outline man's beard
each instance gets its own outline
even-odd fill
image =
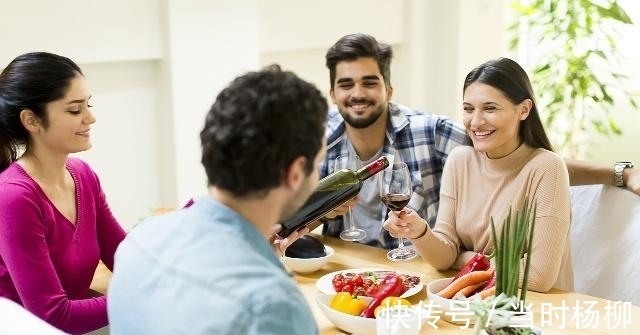
[[[339,107],[338,108],[339,111],[346,123],[352,127],[357,129],[361,129],[366,128],[370,126],[376,122],[380,117],[383,114],[385,106],[381,104],[372,114],[365,118],[355,118],[350,115],[346,111]]]

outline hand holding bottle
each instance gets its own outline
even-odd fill
[[[342,205],[338,207],[324,216],[324,218],[329,219],[333,219],[337,217],[345,215],[348,211],[350,206],[354,206],[357,202],[358,201],[358,197],[354,197],[353,199],[349,200]]]
[[[383,228],[389,232],[392,237],[406,237],[412,239],[422,236],[427,228],[428,222],[423,219],[414,211],[408,208],[406,208],[400,212],[390,211],[387,219],[383,224]]]
[[[276,234],[282,230],[281,224],[275,224],[272,228],[271,234],[269,240],[273,246],[279,258],[283,255],[287,247],[297,240],[299,238],[309,233],[309,229],[306,227],[300,230],[293,232],[287,236],[283,238]]]
[[[332,173],[319,181],[314,191],[295,215],[281,222],[283,229],[277,234],[282,237],[287,236],[296,230],[309,226],[310,231],[314,229],[321,223],[319,219],[356,196],[360,190],[364,181],[372,176],[385,169],[390,164],[386,157],[382,156],[366,166],[356,171],[345,169]]]

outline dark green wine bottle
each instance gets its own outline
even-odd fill
[[[356,171],[345,169],[340,170],[329,175],[319,181],[317,187],[297,213],[290,218],[281,223],[282,229],[277,235],[284,237],[307,226],[312,230],[316,228],[321,222],[318,220],[334,209],[338,207],[354,197],[358,194],[364,181],[389,166],[389,163],[386,157],[382,156],[371,163]]]

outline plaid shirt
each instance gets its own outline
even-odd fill
[[[436,219],[439,200],[440,180],[446,159],[451,150],[458,145],[467,145],[471,143],[465,132],[464,128],[445,117],[413,110],[404,106],[389,103],[390,121],[387,126],[386,137],[382,151],[392,165],[395,159],[405,162],[410,170],[413,187],[413,193],[408,206],[433,225]],[[344,120],[336,108],[329,110],[327,126],[327,156],[320,168],[320,176],[325,177],[329,172],[329,168],[339,156],[348,154],[348,143]],[[343,229],[342,218],[329,220],[324,224],[323,233],[332,236],[338,236]],[[397,247],[397,239],[390,236],[383,228],[376,246],[391,249]],[[386,207],[380,202],[381,217],[385,218],[387,213]]]

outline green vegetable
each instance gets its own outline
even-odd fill
[[[477,318],[473,334],[478,334],[480,329],[484,327],[487,333],[495,335],[503,335],[538,334],[534,329],[523,327],[510,327],[510,320],[516,306],[526,306],[525,302],[532,251],[533,234],[535,226],[537,204],[534,200],[532,205],[527,197],[524,201],[521,208],[513,214],[511,207],[503,223],[500,238],[498,238],[493,217],[491,217],[492,240],[494,247],[494,254],[496,277],[496,292],[493,298],[482,300],[477,299],[470,302],[470,309]],[[518,301],[518,289],[521,259],[525,255],[523,282]]]
[[[520,302],[524,303],[527,289],[534,229],[537,205],[534,200],[533,206],[530,204],[528,198],[525,199],[520,210],[513,215],[511,208],[503,223],[500,239],[497,237],[495,225],[493,218],[491,218],[492,238],[494,246],[496,273],[496,296],[503,293],[508,297],[517,297],[520,271],[520,261],[522,256],[526,254],[522,288],[520,294]]]

